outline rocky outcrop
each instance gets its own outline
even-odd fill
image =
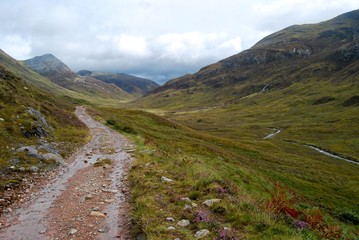
[[[54,151],[43,153],[44,149],[41,144],[40,146],[27,146],[21,147],[15,151],[18,153],[22,152],[26,153],[27,156],[35,158],[41,161],[50,160],[52,160],[61,165],[65,164],[65,162],[63,158],[56,150]],[[42,153],[39,152],[40,149]]]
[[[312,55],[313,51],[309,46],[296,47],[292,47],[288,46],[288,48],[268,49],[253,49],[245,51],[235,56],[225,60],[220,61],[224,68],[229,68],[259,64],[267,64],[275,61],[284,60],[296,57],[301,58],[308,57]]]
[[[53,129],[47,122],[45,118],[40,112],[36,110],[31,107],[29,107],[27,111],[30,114],[36,119],[31,125],[31,127],[26,127],[22,126],[21,129],[21,133],[27,138],[35,137],[42,138],[46,137],[50,135],[49,131],[53,131]]]

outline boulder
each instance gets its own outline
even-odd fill
[[[40,154],[39,154],[37,149],[33,146],[26,146],[22,147],[16,150],[16,152],[26,152],[28,156],[36,158],[40,160],[42,160],[45,158]]]

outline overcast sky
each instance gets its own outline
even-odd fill
[[[1,11],[0,48],[16,59],[23,60],[47,53],[52,53],[75,71],[83,69],[101,71],[121,72],[149,78],[160,82],[189,73],[197,72],[201,67],[215,62],[249,48],[265,36],[293,24],[315,23],[329,19],[345,12],[359,8],[359,0],[192,0],[0,0]]]

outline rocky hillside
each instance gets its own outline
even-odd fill
[[[64,163],[64,158],[73,152],[82,143],[86,140],[87,132],[85,127],[76,117],[73,112],[75,108],[62,98],[56,97],[41,90],[31,83],[26,81],[0,63],[0,156],[0,200],[0,215],[5,207],[22,197],[21,191],[32,186],[42,179],[39,176],[47,177],[44,171],[57,165]]]
[[[86,70],[82,70],[78,72],[78,75],[83,76],[87,76],[95,78],[104,82],[114,84],[124,90],[128,93],[132,95],[140,96],[145,94],[148,92],[153,90],[159,86],[157,83],[151,80],[130,75],[122,73],[118,73],[114,74],[112,73],[94,72]]]
[[[211,65],[205,67],[195,74],[187,75],[173,80],[154,90],[146,97],[139,101],[139,105],[144,107],[155,106],[160,107],[181,108],[190,106],[195,107],[207,105],[212,106],[220,104],[232,103],[242,98],[255,93],[262,93],[289,87],[292,83],[314,79],[318,81],[331,81],[339,83],[345,80],[356,81],[359,70],[359,9],[339,16],[331,20],[316,24],[296,25],[287,28],[266,37],[249,49]]]
[[[60,86],[70,90],[92,96],[97,96],[105,98],[112,98],[116,99],[127,100],[131,99],[131,96],[120,88],[116,86],[111,84],[107,84],[94,78],[90,77],[83,77],[79,76],[75,73],[67,66],[61,61],[51,54],[46,54],[44,55],[35,57],[31,59],[23,61],[24,64],[32,70],[45,77],[49,79],[54,83]]]

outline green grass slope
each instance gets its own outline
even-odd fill
[[[130,173],[131,191],[133,201],[132,216],[135,224],[134,235],[149,239],[194,239],[195,232],[207,228],[210,232],[206,239],[320,239],[324,238],[354,239],[359,235],[358,183],[358,165],[352,165],[323,156],[301,145],[279,140],[264,140],[250,136],[257,126],[247,126],[252,129],[242,133],[243,137],[230,138],[224,134],[214,134],[206,128],[197,131],[153,114],[134,110],[100,108],[92,112],[101,121],[132,138],[137,145],[136,161]],[[190,226],[180,227],[176,223],[182,219],[190,220]],[[202,203],[209,199],[222,199],[209,207]],[[173,179],[172,183],[163,181],[162,177]],[[200,122],[205,123],[206,119],[202,118]],[[175,221],[166,220],[170,217]],[[213,121],[210,114],[209,121]]]

